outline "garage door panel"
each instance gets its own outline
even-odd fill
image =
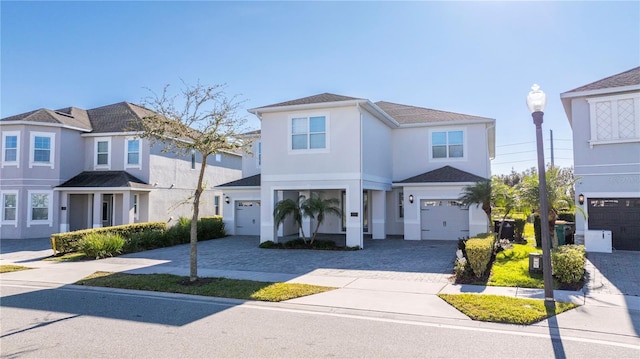
[[[260,231],[260,201],[235,201],[235,235],[259,235]]]
[[[421,200],[421,239],[426,240],[456,240],[459,238],[468,236],[469,213],[467,207],[462,206],[460,202],[456,200]]]
[[[588,209],[588,225],[590,230],[610,230],[612,234],[612,247],[618,250],[640,250],[640,198],[590,198]]]

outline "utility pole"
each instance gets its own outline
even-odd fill
[[[551,168],[554,168],[554,147],[553,134],[553,130],[550,130],[550,149],[551,155],[550,153],[551,163]]]

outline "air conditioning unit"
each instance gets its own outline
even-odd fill
[[[585,248],[587,252],[591,252],[612,253],[612,235],[610,230],[588,230],[585,235]]]

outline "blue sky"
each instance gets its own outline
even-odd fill
[[[538,83],[548,96],[544,125],[547,163],[549,159],[549,130],[553,130],[556,166],[572,165],[571,130],[559,98],[560,93],[640,65],[640,2],[330,2],[1,2],[0,116],[4,117],[40,108],[56,109],[71,106],[90,108],[122,101],[138,103],[149,94],[145,88],[160,90],[166,84],[178,85],[183,78],[187,83],[226,84],[228,93],[244,99],[245,109],[326,92],[494,118],[497,124],[497,155],[492,165],[494,175],[536,166],[535,129],[524,101],[532,83]],[[258,128],[258,120],[247,113],[250,126]]]

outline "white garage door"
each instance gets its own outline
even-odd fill
[[[457,200],[421,200],[421,239],[426,240],[456,240],[469,235],[469,214],[468,207],[464,206]]]
[[[236,201],[235,210],[235,222],[236,226],[235,231],[236,235],[260,235],[260,201]]]

